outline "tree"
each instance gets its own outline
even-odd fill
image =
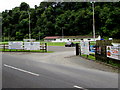
[[[30,7],[29,6],[27,3],[23,2],[20,4],[20,11],[28,11]]]
[[[17,40],[21,40],[24,38],[28,38],[29,32],[29,19],[28,10],[30,13],[30,19],[31,31],[32,37],[36,39],[42,38],[43,38],[46,36],[55,36],[53,35],[61,36],[62,34],[62,30],[64,31],[64,35],[67,36],[86,35],[92,35],[93,31],[93,26],[92,28],[93,20],[93,16],[92,7],[90,3],[88,2],[85,3],[81,2],[41,2],[39,6],[35,6],[35,8],[30,8],[28,4],[24,2],[22,2],[19,7],[16,7],[11,10],[6,10],[2,12],[2,26],[3,32],[2,30],[3,37],[8,38],[14,38]],[[108,37],[119,38],[120,28],[119,22],[120,20],[119,15],[120,17],[120,10],[119,5],[120,7],[120,2],[100,3],[96,2],[95,5],[95,30],[96,34],[100,34],[103,37]],[[114,5],[114,9],[113,7]]]

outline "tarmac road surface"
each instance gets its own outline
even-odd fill
[[[71,88],[88,89],[89,90],[89,88],[118,88],[118,73],[105,71],[97,69],[98,68],[90,68],[88,67],[75,64],[71,65],[73,63],[70,63],[66,60],[71,60],[67,58],[64,58],[73,55],[74,55],[74,48],[67,48],[61,47],[61,49],[57,50],[54,49],[55,52],[53,53],[14,53],[3,53],[2,57],[3,63],[2,62],[3,74],[3,88]],[[50,47],[51,49],[55,47]],[[60,63],[60,59],[61,61],[63,63]],[[65,63],[69,63],[69,65],[67,64]],[[59,63],[58,61],[59,59]]]

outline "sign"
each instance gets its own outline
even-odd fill
[[[119,59],[120,55],[120,46],[107,46],[107,57],[115,59],[120,60],[120,57]]]
[[[24,42],[24,49],[27,50],[40,50],[40,42]]]
[[[8,48],[11,49],[23,49],[23,42],[8,42],[9,46]]]
[[[81,54],[84,54],[89,55],[89,41],[82,41],[80,42],[81,50]]]
[[[90,45],[89,51],[91,52],[89,53],[95,53],[96,50],[96,46],[94,45]]]

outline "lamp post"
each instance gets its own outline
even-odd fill
[[[30,24],[30,12],[28,10],[29,20],[29,39],[31,39],[31,35]]]
[[[95,23],[94,10],[94,5],[95,1],[91,1],[92,5],[93,13],[93,36],[95,42]]]

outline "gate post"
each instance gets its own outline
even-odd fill
[[[47,43],[45,43],[45,52],[47,52]]]
[[[79,54],[79,43],[76,43],[76,56],[80,55]]]

